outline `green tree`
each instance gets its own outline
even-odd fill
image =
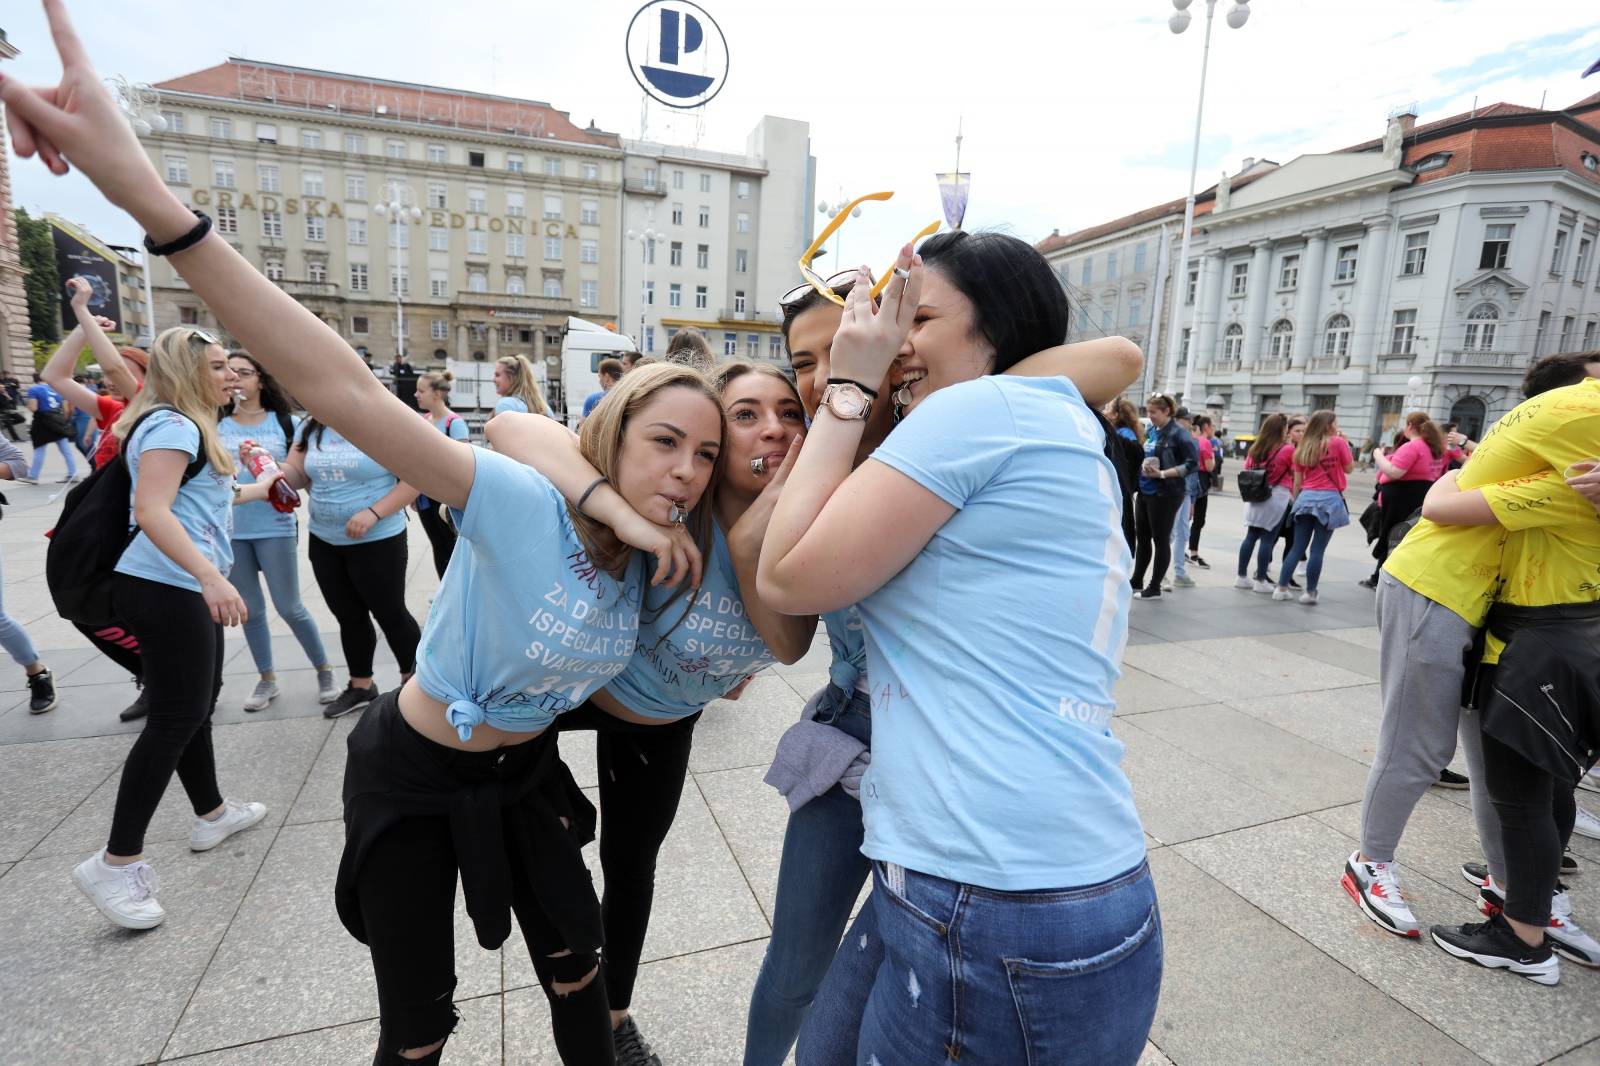
[[[21,263],[28,272],[25,282],[31,336],[36,341],[58,342],[61,338],[60,317],[61,284],[56,267],[54,243],[50,224],[44,220],[31,218],[23,208],[15,210]]]

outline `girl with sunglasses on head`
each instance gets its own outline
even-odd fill
[[[752,997],[746,1033],[745,1066],[779,1066],[792,1047],[838,944],[870,865],[863,853],[861,777],[871,758],[872,731],[884,685],[869,679],[863,624],[854,604],[821,613],[832,648],[829,683],[808,702],[802,725],[829,726],[837,735],[832,744],[822,744],[812,730],[818,753],[811,767],[847,764],[838,782],[813,797],[793,790],[781,862],[772,935]],[[897,408],[908,410],[926,390],[944,383],[957,368],[943,362],[919,362],[909,344],[901,367],[878,370],[876,378],[857,378],[838,368],[834,358],[835,337],[844,318],[844,308],[807,284],[784,296],[784,339],[808,413],[820,419],[824,394],[842,372],[890,401],[870,403],[848,466],[857,468],[890,436]],[[1137,347],[1118,337],[1059,347],[1053,321],[1038,310],[1038,292],[1029,288],[1002,314],[985,319],[1008,354],[998,365],[1011,378],[1067,376],[1091,404],[1106,404],[1137,378],[1143,363]],[[987,257],[961,271],[968,279],[997,278],[1011,267]],[[831,294],[846,300],[862,279],[858,272],[827,279]],[[847,1025],[852,1034],[859,1019],[859,1000],[855,1014],[832,1009],[817,1026]],[[924,246],[937,249],[967,238],[945,235]],[[853,1061],[854,1039],[844,1035],[837,1046],[848,1046]],[[998,292],[997,283],[983,282],[987,292]],[[1120,526],[1114,503],[1110,520]],[[1004,324],[1013,313],[1019,326]]]
[[[150,929],[164,921],[155,875],[144,855],[144,834],[175,771],[196,812],[189,843],[192,851],[207,851],[266,816],[264,805],[225,800],[218,789],[210,720],[222,683],[223,627],[241,624],[247,617],[246,605],[226,576],[232,564],[232,508],[237,500],[264,499],[265,485],[241,491],[234,479],[234,464],[218,432],[217,415],[237,381],[224,350],[206,332],[179,326],[161,334],[153,345],[146,384],[115,425],[132,480],[132,519],[137,531],[120,558],[112,582],[113,605],[126,630],[136,638],[149,718],[123,766],[107,847],[73,869],[74,883],[109,920],[128,929]]]
[[[595,730],[601,816],[600,857],[605,889],[602,905],[605,934],[604,971],[619,1066],[647,1066],[655,1060],[629,1011],[652,905],[657,856],[674,819],[686,777],[694,728],[707,704],[718,698],[736,698],[744,683],[773,662],[794,663],[810,649],[817,617],[789,617],[765,608],[755,594],[755,570],[763,536],[786,472],[785,460],[804,431],[804,408],[794,386],[774,367],[735,361],[718,368],[712,380],[727,413],[726,467],[717,490],[691,518],[710,535],[700,584],[683,594],[647,594],[642,605],[637,649],[622,673],[559,723],[560,730]],[[564,428],[548,419],[512,416],[493,420],[490,436],[496,450],[556,476],[561,465],[573,484],[589,483],[595,475]]]
[[[318,628],[301,598],[298,565],[298,522],[293,512],[283,513],[264,500],[243,505],[235,512],[233,539],[234,565],[229,577],[249,609],[244,635],[260,680],[243,705],[246,712],[264,710],[281,692],[275,675],[273,644],[260,581],[264,578],[276,612],[287,624],[316,673],[319,703],[330,704],[340,695]],[[230,353],[229,362],[237,379],[232,412],[219,421],[219,432],[229,453],[237,458],[245,441],[251,441],[265,449],[282,470],[301,423],[287,394],[260,362],[244,351]],[[236,475],[242,484],[252,484],[257,479],[248,467],[241,464]]]
[[[467,423],[449,407],[449,401],[454,376],[449,370],[433,370],[425,373],[418,378],[415,395],[418,406],[427,420],[449,439],[466,443],[470,435]],[[437,576],[442,578],[456,544],[456,535],[439,507],[426,497],[419,497],[416,503],[420,523],[429,540]]]
[[[492,950],[505,941],[515,911],[551,1007],[558,1051],[566,1063],[610,1063],[614,1060],[604,989],[598,976],[599,908],[579,849],[594,813],[557,761],[548,725],[622,670],[633,651],[643,574],[633,547],[656,554],[662,585],[698,568],[698,556],[684,529],[672,523],[674,498],[691,509],[711,482],[723,426],[720,404],[699,374],[671,366],[634,372],[584,430],[581,451],[608,480],[587,486],[559,486],[512,459],[450,442],[387,392],[344,341],[250,265],[164,186],[84,52],[59,0],[45,4],[64,66],[62,82],[48,97],[0,80],[19,153],[42,154],[53,171],[66,172],[62,153],[145,228],[149,239],[253,355],[293,393],[310,398],[310,413],[396,475],[457,512],[461,542],[429,618],[414,679],[374,703],[350,736],[345,787],[347,843],[334,898],[347,929],[371,947],[379,994],[379,1064],[437,1063],[454,1024],[454,893],[459,874],[480,942]]]

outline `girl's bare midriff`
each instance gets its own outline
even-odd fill
[[[522,744],[539,736],[544,731],[528,732],[514,732],[500,729],[484,723],[475,727],[469,740],[463,742],[446,717],[447,705],[426,694],[414,678],[404,684],[398,699],[399,707],[404,720],[422,736],[443,746],[464,751],[478,752]]]

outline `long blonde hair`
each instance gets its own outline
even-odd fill
[[[673,364],[656,364],[631,370],[604,397],[583,422],[579,434],[579,449],[584,458],[613,485],[617,485],[624,434],[630,418],[665,389],[677,387],[686,388],[705,396],[716,408],[719,419],[719,443],[726,438],[726,420],[719,395],[703,374],[691,368]],[[567,508],[575,529],[593,564],[619,577],[630,557],[631,548],[617,542],[604,525],[585,515],[569,502]],[[725,461],[721,447],[701,500],[692,511],[686,525],[705,559],[711,556],[713,509],[709,504],[721,480]]]
[[[522,400],[527,406],[530,413],[541,414],[549,414],[549,408],[540,390],[533,365],[525,356],[519,354],[499,357],[496,362],[505,369],[513,385],[507,395]]]
[[[217,408],[211,396],[215,393],[207,350],[221,346],[206,333],[191,327],[181,326],[168,329],[157,337],[151,349],[143,387],[124,410],[113,428],[113,433],[125,442],[137,420],[154,405],[169,405],[195,423],[200,432],[200,451],[216,473],[229,474],[235,470],[234,463],[217,430]]]
[[[1318,410],[1311,415],[1301,442],[1294,452],[1293,459],[1296,466],[1311,468],[1318,466],[1326,456],[1336,417],[1335,412],[1328,410]]]

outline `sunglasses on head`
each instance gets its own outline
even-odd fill
[[[819,291],[809,279],[784,293],[779,300],[779,307],[786,311],[792,306],[800,303],[813,294]],[[836,296],[840,295],[838,290],[854,283],[859,279],[859,271],[851,269],[839,272],[825,279],[822,284]]]

